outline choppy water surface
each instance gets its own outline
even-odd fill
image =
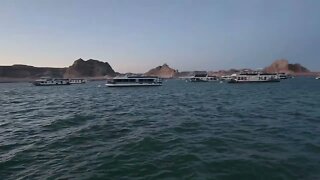
[[[320,179],[320,81],[306,78],[298,78],[277,83],[263,84],[189,83],[176,80],[166,81],[162,87],[136,88],[106,88],[103,82],[93,82],[83,85],[48,87],[35,87],[26,83],[8,84],[0,84],[0,175],[1,179],[128,179]]]

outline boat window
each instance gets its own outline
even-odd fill
[[[139,82],[143,83],[143,82],[147,83],[154,82],[154,79],[139,79]]]

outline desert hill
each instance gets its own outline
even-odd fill
[[[305,67],[299,64],[289,64],[288,60],[284,59],[279,59],[281,60],[277,60],[274,62],[269,66],[264,69],[264,71],[271,73],[282,73],[297,74],[306,73],[310,73],[310,71]]]
[[[109,76],[114,76],[117,74],[116,73],[109,64],[109,63],[96,60],[90,59],[86,61],[80,58],[81,59],[76,60],[69,68],[67,68],[65,74],[64,72],[64,77],[68,78],[87,77],[100,77],[108,75]]]
[[[167,64],[163,64],[165,65],[159,66],[157,67],[152,69],[145,73],[145,75],[152,76],[157,76],[163,78],[171,78],[175,77],[175,76],[178,72],[177,70],[170,68]]]
[[[38,78],[42,77],[63,78],[91,78],[89,79],[101,78],[105,76],[113,76],[118,75],[112,68],[109,63],[96,60],[90,59],[86,61],[81,59],[77,59],[71,66],[67,68],[61,68],[41,67],[37,67],[25,65],[0,66],[0,82],[6,82],[27,81],[31,81]]]

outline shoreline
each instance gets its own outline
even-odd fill
[[[4,78],[0,77],[0,83],[30,83],[40,78]],[[89,81],[105,81],[108,79],[104,77],[102,77],[104,78],[100,77],[91,78],[93,77],[79,77],[79,78],[88,80]],[[72,78],[65,78],[68,79],[74,79]]]
[[[0,83],[30,83],[34,81],[39,78],[4,78],[0,77]],[[293,76],[298,77],[307,77],[314,78],[318,76],[319,76],[320,73],[318,72],[311,72],[309,73],[298,73],[292,74]],[[73,77],[76,78],[81,78],[85,79],[89,81],[105,81],[109,78],[103,77]],[[180,77],[174,77],[172,78],[162,78],[165,79],[180,79]],[[71,77],[70,79],[72,79]]]

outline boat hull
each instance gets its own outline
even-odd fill
[[[79,83],[71,83],[70,81],[70,84],[85,84],[85,82]]]
[[[111,87],[147,87],[158,86],[162,86],[162,84],[111,84],[107,83],[106,86]]]
[[[280,82],[280,79],[271,80],[261,81],[241,81],[235,80],[231,79],[233,80],[228,81],[228,83],[267,83]]]
[[[202,80],[198,80],[196,81],[192,80],[189,82],[196,82],[194,83],[201,82],[208,82],[210,81]]]
[[[33,83],[33,85],[38,86],[59,86],[68,85],[72,85],[70,83],[60,84],[45,84]]]

